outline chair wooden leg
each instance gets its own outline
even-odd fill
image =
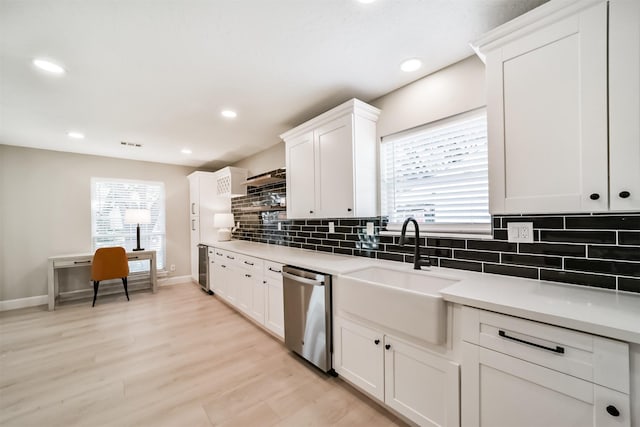
[[[93,308],[95,305],[96,299],[98,291],[99,283],[99,281],[95,281],[93,282],[94,288],[94,294],[92,306]]]
[[[128,301],[129,301],[128,289],[127,284],[127,277],[123,277],[122,280],[126,296]]]

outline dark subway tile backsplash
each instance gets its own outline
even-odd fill
[[[508,215],[492,217],[494,239],[478,238],[429,237],[420,239],[422,256],[429,257],[433,266],[537,279],[593,287],[640,293],[640,212],[624,214]],[[249,187],[247,196],[232,199],[232,210],[240,227],[232,233],[234,238],[345,255],[373,258],[409,263],[413,261],[413,238],[408,239],[406,246],[400,246],[398,235],[379,235],[386,224],[385,217],[359,218],[312,219],[303,220],[289,219],[280,203],[286,196],[285,182],[259,187]],[[508,222],[532,222],[534,226],[534,243],[507,243],[507,226]],[[366,224],[373,221],[375,230],[374,236],[366,236]],[[284,177],[284,170],[277,170],[270,173]],[[335,229],[330,233],[330,222]]]

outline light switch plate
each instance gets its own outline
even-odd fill
[[[366,234],[370,236],[374,235],[374,223],[372,222],[367,222],[366,225]]]
[[[533,222],[510,222],[507,224],[508,240],[510,242],[527,243],[531,243],[534,241],[533,236]]]
[[[329,233],[335,233],[335,223],[333,222],[329,222],[328,225],[329,229]]]
[[[282,224],[283,223],[279,222],[278,221],[277,226],[278,231],[281,231],[282,229]]]

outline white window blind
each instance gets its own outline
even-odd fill
[[[149,224],[140,224],[141,238],[140,246],[147,250],[155,250],[157,254],[157,269],[164,269],[165,259],[165,198],[164,183],[159,182],[124,180],[105,178],[91,178],[92,249],[110,246],[121,246],[129,251],[136,247],[136,224],[125,224],[125,214],[128,209],[149,209],[151,220]],[[148,261],[130,261],[130,272],[136,272],[147,270],[149,265]]]
[[[488,210],[488,177],[486,112],[483,108],[428,124],[411,130],[383,138],[381,148],[381,194],[382,212],[389,217],[388,230],[399,229],[405,219],[412,215],[424,230],[447,232],[488,232],[490,228],[490,216]]]

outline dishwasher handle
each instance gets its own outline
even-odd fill
[[[314,286],[324,286],[324,280],[317,280],[311,279],[296,275],[283,271],[282,274],[283,278],[287,278],[302,284]]]

